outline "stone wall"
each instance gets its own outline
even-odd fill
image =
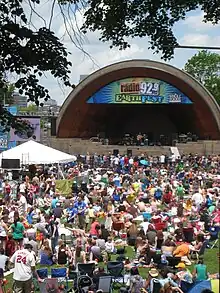
[[[118,149],[120,154],[124,154],[127,153],[127,149],[131,149],[134,156],[135,155],[139,155],[143,153],[146,153],[150,155],[159,155],[163,154],[170,155],[170,147],[167,146],[139,147],[134,146],[130,147],[114,145],[102,145],[99,143],[94,143],[88,140],[76,139],[75,137],[74,139],[56,138],[50,137],[47,144],[49,146],[67,153],[74,154],[86,154],[87,152],[91,153],[104,154],[112,153],[114,149]],[[192,142],[185,144],[177,144],[178,149],[181,154],[185,153],[186,154],[192,153],[193,154],[207,155],[214,154],[220,154],[220,141],[200,141],[196,142]]]

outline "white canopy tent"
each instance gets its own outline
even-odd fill
[[[74,155],[70,155],[52,148],[46,146],[31,140],[28,141],[20,145],[9,150],[5,151],[0,154],[0,160],[3,159],[19,159],[21,164],[45,164],[71,162],[76,160],[76,157]]]

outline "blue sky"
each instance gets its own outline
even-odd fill
[[[124,60],[135,59],[149,59],[163,62],[160,57],[160,55],[155,55],[152,51],[148,49],[148,39],[146,38],[139,39],[139,38],[131,40],[131,48],[124,51],[119,51],[117,48],[109,49],[109,44],[98,41],[99,36],[99,32],[93,33],[88,33],[83,41],[82,49],[92,57],[90,58],[83,53],[82,50],[77,48],[65,33],[65,29],[62,17],[59,12],[59,8],[55,7],[54,15],[52,24],[52,28],[57,35],[62,38],[68,50],[72,54],[68,57],[72,63],[71,74],[71,83],[76,84],[79,82],[80,75],[89,74],[107,65]],[[199,10],[198,10],[188,14],[186,20],[182,21],[175,25],[174,31],[180,45],[218,46],[220,46],[220,25],[213,26],[211,23],[202,23],[203,13]],[[57,100],[60,105],[62,104],[70,91],[70,89],[65,88],[54,79],[48,75],[41,80],[41,83],[49,89],[51,97]],[[169,63],[179,68],[183,68],[188,59],[198,52],[197,50],[181,49],[175,49],[174,58]],[[44,18],[48,25],[50,17],[48,13],[52,1],[45,0],[45,3],[36,9]],[[75,16],[72,19],[72,26],[77,32],[77,27],[80,27],[83,21],[81,12],[77,12]],[[33,16],[33,21],[36,26],[43,25],[43,21],[36,16]],[[76,41],[77,35],[75,38],[73,34],[73,40]],[[71,33],[72,29],[68,29]],[[28,13],[28,8],[25,9]]]

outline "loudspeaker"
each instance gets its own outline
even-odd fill
[[[174,146],[175,147],[177,143],[177,140],[173,139],[172,142],[172,146]]]
[[[51,136],[56,136],[56,117],[51,117]]]
[[[113,151],[113,155],[116,156],[118,156],[119,152],[119,150],[118,149],[114,149]]]
[[[37,170],[35,165],[29,165],[29,170],[31,179],[34,177],[37,171]]]
[[[20,167],[20,159],[2,159],[2,169],[19,169]]]
[[[192,136],[192,140],[193,142],[197,142],[198,140],[198,138],[196,134],[193,134]]]
[[[12,173],[12,179],[15,180],[19,180],[19,170],[14,170]]]
[[[131,149],[127,149],[127,155],[128,157],[132,157],[132,150]]]
[[[115,156],[115,157],[119,154],[119,150],[118,149],[114,149],[113,152],[113,156]]]

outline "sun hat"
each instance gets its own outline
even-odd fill
[[[179,268],[185,269],[186,267],[185,263],[181,262],[179,264],[174,267]]]
[[[149,275],[152,277],[157,277],[159,274],[158,270],[154,268],[153,268],[149,271]]]

